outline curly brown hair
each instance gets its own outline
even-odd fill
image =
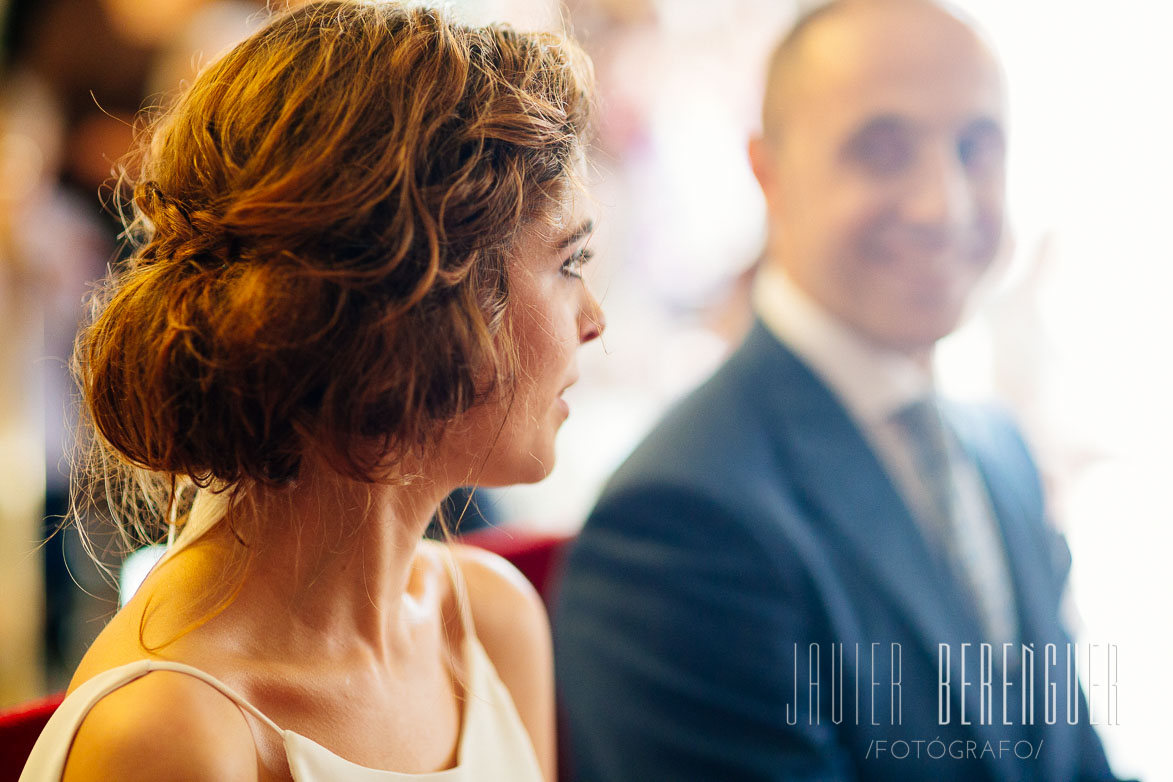
[[[91,431],[89,498],[99,493],[156,521],[177,503],[177,486],[278,487],[296,479],[310,449],[347,477],[362,481],[386,480],[407,455],[425,453],[452,419],[510,384],[516,354],[503,318],[510,299],[506,259],[523,225],[553,215],[573,181],[588,123],[592,80],[589,62],[577,45],[558,33],[522,34],[506,26],[468,27],[435,10],[392,3],[337,0],[310,4],[279,16],[203,71],[166,112],[146,128],[121,189],[132,194],[127,228],[135,250],[95,295],[93,320],[78,337],[75,366]]]

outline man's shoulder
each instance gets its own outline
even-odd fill
[[[980,463],[988,467],[993,466],[1001,472],[1019,474],[1032,481],[1036,479],[1037,468],[1032,451],[1023,428],[1012,411],[1003,404],[996,402],[977,403],[952,403],[945,406],[944,411],[961,440]]]
[[[792,521],[799,523],[805,519],[794,486],[793,442],[803,419],[835,409],[838,403],[812,372],[759,321],[741,344],[710,377],[672,406],[608,481],[587,524],[588,535],[594,527],[617,525],[627,531],[653,523],[641,512],[659,508],[654,519],[680,518],[698,520],[709,534],[747,532],[772,539]]]
[[[722,370],[669,408],[609,480],[603,492],[604,499],[622,495],[642,487],[678,487],[694,493],[720,495],[732,484],[751,476],[755,470],[747,470],[746,465],[759,465],[767,457],[769,438],[762,415],[739,383]]]
[[[771,345],[756,331],[706,380],[672,404],[616,473],[606,490],[611,493],[633,483],[704,484],[706,476],[715,476],[725,483],[746,464],[759,464],[782,423],[772,419],[762,400],[767,393],[785,396],[789,393],[779,366],[787,357],[776,344]]]
[[[981,401],[975,402],[953,401],[945,403],[943,411],[964,439],[969,439],[980,445],[1014,443],[1026,447],[1020,424],[1011,409],[1001,402],[995,401]]]

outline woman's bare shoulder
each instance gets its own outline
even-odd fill
[[[454,543],[451,547],[453,555],[467,584],[471,611],[477,634],[492,657],[495,636],[502,636],[508,645],[516,643],[519,631],[549,632],[544,604],[538,592],[521,572],[503,557],[476,546]]]
[[[78,728],[67,761],[63,782],[89,782],[99,780],[173,780],[177,782],[257,782],[258,762],[252,731],[238,705],[210,685],[184,673],[157,670],[118,688],[98,701]]]

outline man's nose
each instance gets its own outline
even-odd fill
[[[924,152],[914,174],[909,183],[909,189],[903,204],[904,219],[910,224],[944,235],[951,230],[962,229],[971,224],[974,216],[975,202],[972,186],[968,173],[954,145],[941,144]]]

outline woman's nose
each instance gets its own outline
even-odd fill
[[[580,342],[584,344],[600,337],[606,327],[606,319],[602,308],[595,296],[584,285],[583,292],[585,299],[580,315]]]

